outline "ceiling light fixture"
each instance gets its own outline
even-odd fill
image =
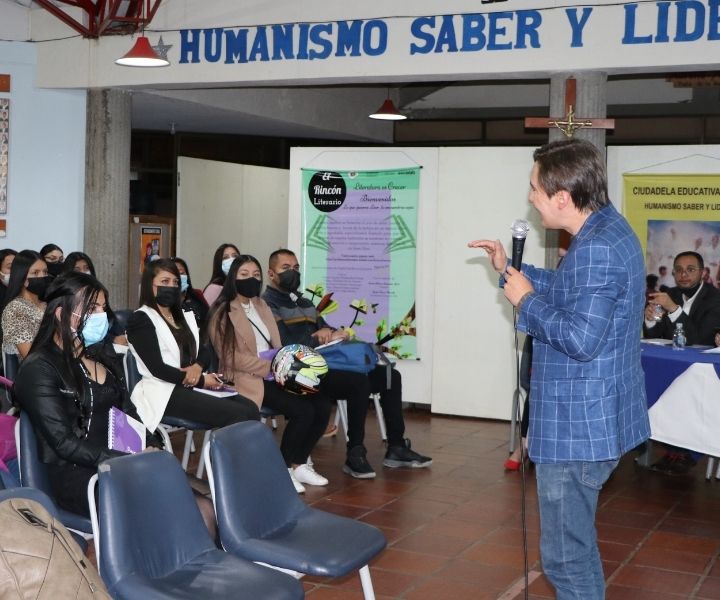
[[[116,59],[115,64],[122,66],[139,67],[160,67],[169,66],[169,61],[160,57],[152,47],[149,40],[146,36],[142,35],[137,38],[133,47],[123,57]]]
[[[137,67],[162,67],[170,65],[169,61],[159,55],[151,45],[149,40],[144,34],[145,23],[144,18],[146,0],[141,0],[141,23],[143,23],[140,34],[135,43],[128,53],[115,61],[115,64],[122,66]]]
[[[379,108],[373,113],[369,115],[369,118],[379,120],[387,120],[394,121],[407,119],[407,116],[399,112],[399,111],[393,102],[389,97],[389,92],[388,97]]]

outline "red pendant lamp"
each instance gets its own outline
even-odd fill
[[[148,38],[141,34],[137,39],[133,47],[122,57],[117,59],[115,63],[121,66],[140,67],[160,67],[169,66],[169,61],[160,57],[152,47]]]
[[[394,121],[407,119],[407,116],[402,114],[397,108],[392,100],[390,99],[388,93],[388,96],[381,106],[373,113],[369,115],[369,118],[380,120],[387,120]]]

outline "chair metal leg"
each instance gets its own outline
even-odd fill
[[[364,599],[367,600],[375,600],[375,596],[368,564],[366,565],[359,570],[359,574],[361,581],[363,591]]]
[[[162,424],[158,426],[157,432],[161,437],[163,441],[165,450],[172,454],[174,453],[172,443],[168,431],[168,427]]]
[[[374,402],[378,424],[380,431],[382,440],[387,442],[387,437],[386,426],[385,422],[384,415],[380,401],[380,397],[381,397],[379,393],[375,393],[370,395],[372,396]]]
[[[348,430],[347,400],[341,399],[337,399],[337,410],[345,435],[346,442],[349,441]]]
[[[210,436],[211,430],[207,430],[204,434],[202,447],[196,473],[196,477],[199,479],[202,479],[205,467],[205,455],[204,448],[208,445]]]
[[[271,423],[273,431],[276,431],[278,428],[277,418],[273,416],[271,419]]]
[[[183,470],[187,471],[188,464],[192,446],[193,442],[193,430],[186,430],[186,439],[184,447],[182,462]]]
[[[707,465],[706,472],[705,476],[706,480],[710,480],[712,476],[714,468],[715,458],[712,456],[708,456],[707,459]],[[720,470],[720,463],[718,467]]]

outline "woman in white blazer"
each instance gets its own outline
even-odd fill
[[[203,393],[197,389],[217,389],[221,385],[215,374],[205,372],[210,360],[200,348],[198,327],[193,313],[183,313],[180,302],[180,275],[174,261],[167,259],[158,259],[147,264],[141,280],[141,306],[130,318],[127,327],[127,334],[130,350],[135,356],[142,379],[134,388],[131,398],[141,419],[149,431],[155,430],[165,414],[206,424],[210,428],[221,427],[240,421],[259,419],[259,410],[254,402],[237,394],[229,397],[219,397]]]

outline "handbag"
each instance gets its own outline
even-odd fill
[[[348,371],[367,374],[375,368],[378,358],[377,353],[372,345],[362,341],[356,340],[343,340],[316,347],[315,350],[322,355],[330,369]]]

